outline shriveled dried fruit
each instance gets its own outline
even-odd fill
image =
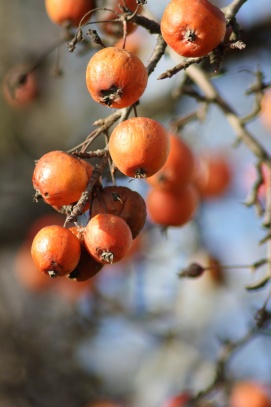
[[[68,229],[79,239],[81,246],[81,254],[80,259],[76,267],[67,277],[72,280],[78,282],[82,282],[88,280],[98,273],[102,268],[103,264],[98,262],[90,255],[85,246],[84,237],[84,228],[79,228],[75,226]]]
[[[144,200],[139,193],[123,186],[109,186],[98,191],[93,200],[91,210],[91,217],[93,217],[100,213],[106,213],[118,216],[125,220],[132,232],[133,239],[137,236],[144,226],[146,219],[146,205]]]

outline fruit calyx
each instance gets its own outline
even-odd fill
[[[100,91],[100,102],[105,104],[109,107],[115,102],[119,102],[123,94],[123,93],[122,89],[113,84],[109,89],[103,90]]]
[[[112,264],[114,260],[114,256],[112,252],[104,251],[103,251],[101,255],[101,257],[102,261]]]
[[[187,41],[192,43],[196,41],[197,37],[197,36],[194,30],[190,29],[187,29],[184,33],[183,37],[184,37],[185,41],[186,39]]]
[[[135,178],[138,179],[145,179],[147,176],[146,171],[142,168],[138,168],[135,173]]]

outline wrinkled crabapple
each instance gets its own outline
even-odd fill
[[[122,122],[117,125],[111,134],[109,141],[109,151],[112,159],[117,168],[125,175],[135,178],[144,178],[149,177],[159,171],[166,161],[169,153],[170,145],[168,132],[160,123],[152,119],[143,117],[135,117]]]
[[[100,213],[106,213],[118,216],[125,220],[132,232],[133,239],[137,236],[144,226],[146,219],[146,205],[144,200],[139,193],[123,186],[109,186],[97,191],[93,199],[91,207],[91,217],[93,217]]]
[[[213,49],[221,43],[226,33],[226,20],[222,11],[207,0],[172,0],[165,9],[161,21],[161,29],[162,35],[166,43],[177,53],[185,57],[200,57],[210,53]]]
[[[106,47],[95,53],[88,63],[86,71],[86,84],[88,90],[95,101],[111,108],[122,108],[127,107],[137,102],[144,92],[146,88],[148,79],[147,71],[142,61],[135,55],[123,49],[116,47]]]

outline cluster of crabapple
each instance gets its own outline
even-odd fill
[[[201,57],[207,55],[223,41],[226,33],[226,20],[222,11],[207,0],[194,0],[192,5],[189,0],[172,0],[165,8],[161,21],[161,33],[168,46],[182,56],[187,57]],[[114,48],[124,48],[127,34],[131,34],[137,27],[129,16],[142,13],[145,0],[106,0],[106,7],[101,8],[98,0],[67,0],[63,1],[53,0],[45,0],[45,8],[48,16],[53,23],[69,29],[76,27],[80,28],[90,20],[91,15],[95,13],[99,27],[104,34],[116,38],[124,37],[123,43],[115,42]],[[147,76],[141,61],[136,59],[133,54],[128,56],[124,49],[117,56],[116,49],[108,49],[103,51],[94,58],[89,68],[89,74],[99,76],[96,63],[108,57],[110,63],[110,69],[108,73],[113,69],[119,73],[117,82],[110,82],[109,77],[104,83],[98,82],[103,88],[101,94],[95,79],[88,83],[88,88],[94,99],[111,107],[120,108],[126,104],[131,105],[142,95],[147,81]],[[34,69],[24,66],[17,66],[7,74],[4,83],[4,92],[7,102],[16,106],[21,106],[29,103],[37,96],[38,92]],[[129,84],[120,74],[120,70],[124,74],[124,67],[127,63],[134,74],[133,85]],[[82,38],[78,31],[74,42],[79,42]],[[111,63],[114,57],[114,64]],[[119,94],[123,92],[125,96]]]
[[[36,199],[41,198],[58,211],[74,207],[81,200],[81,211],[89,212],[89,221],[85,227],[77,225],[69,228],[65,226],[53,225],[41,229],[34,238],[31,250],[32,257],[37,268],[52,277],[67,276],[77,281],[85,281],[94,275],[106,264],[114,263],[122,259],[128,252],[134,239],[143,228],[146,218],[146,204],[140,195],[126,187],[111,186],[103,188],[101,178],[96,176],[93,165],[80,157],[60,151],[52,151],[41,157],[36,164],[32,179],[36,194]],[[112,160],[115,167],[123,174],[129,177],[146,179],[152,187],[147,197],[147,208],[153,221],[161,226],[182,226],[192,218],[198,206],[199,182],[195,177],[195,160],[191,150],[177,135],[171,134],[157,121],[147,117],[133,117],[120,122],[111,133],[108,144],[105,149]],[[110,108],[120,109],[132,106],[137,103],[147,87],[148,79],[148,71],[142,62],[135,54],[117,46],[107,46],[96,52],[87,65],[86,74],[86,86],[94,101]],[[223,12],[205,0],[196,1],[193,8],[187,6],[186,0],[172,0],[165,9],[161,22],[161,32],[166,43],[180,55],[196,57],[208,54],[223,40],[226,30],[226,22]],[[70,1],[45,0],[45,5],[48,16],[54,23],[68,27],[80,27],[88,21],[93,10],[94,2],[90,0]],[[133,0],[125,0],[120,5],[118,1],[111,1],[111,10],[104,11],[101,27],[106,33],[118,37],[123,33],[123,24],[127,33],[131,33],[136,27],[132,22],[113,21],[120,9],[140,13],[144,2]],[[26,75],[18,79],[18,74],[16,79],[6,81],[10,87],[5,91],[18,103],[20,98],[24,104],[33,99],[36,95],[32,85],[33,77]],[[204,16],[202,24],[194,28],[195,14]],[[181,16],[185,9],[185,21]],[[82,202],[83,192],[87,197]],[[93,188],[87,189],[90,183]]]
[[[225,192],[231,181],[230,165],[222,156],[196,156],[179,135],[169,131],[157,121],[147,117],[120,117],[121,121],[114,128],[103,151],[103,156],[110,167],[111,175],[117,168],[124,176],[146,180],[150,188],[145,202],[140,194],[125,186],[103,186],[102,171],[89,162],[93,155],[85,150],[68,153],[60,150],[48,152],[37,161],[32,178],[36,200],[42,199],[55,210],[66,215],[64,226],[57,223],[40,228],[31,242],[31,254],[36,268],[50,277],[66,277],[77,282],[87,281],[95,275],[106,265],[120,261],[127,256],[134,240],[144,228],[148,211],[151,221],[163,227],[184,225],[194,217],[201,199],[218,197]],[[69,29],[81,27],[89,21],[91,15],[95,12],[101,31],[117,41],[105,47],[102,41],[98,42],[103,48],[95,52],[86,67],[86,86],[94,101],[110,109],[134,108],[148,85],[148,71],[135,52],[128,50],[126,35],[135,31],[136,25],[126,17],[142,13],[144,0],[108,0],[108,7],[99,8],[99,0],[45,0],[46,11],[52,22]],[[207,0],[171,0],[164,10],[160,25],[162,37],[168,46],[181,56],[191,58],[200,58],[207,55],[222,43],[226,35],[226,20],[222,11]],[[18,107],[26,105],[39,95],[34,69],[23,66],[17,66],[9,72],[4,81],[4,96],[10,105]],[[258,407],[270,407],[270,397],[262,386],[252,382],[242,382],[233,387],[229,401],[230,407],[245,407],[252,404]],[[193,402],[193,395],[187,392],[172,396],[163,407],[181,407]],[[271,128],[270,114],[271,92],[266,92],[262,102],[262,119],[267,128]],[[69,45],[71,49],[82,40],[80,30]],[[87,223],[84,227],[75,221],[83,212],[87,218]],[[108,407],[115,404],[105,402],[98,405]],[[67,227],[70,218],[76,225]],[[29,278],[30,284],[35,280]],[[269,185],[266,179],[265,188]]]
[[[31,251],[34,262],[38,269],[54,277],[66,275],[77,281],[84,281],[95,275],[105,264],[117,262],[127,254],[134,238],[138,235],[145,223],[146,217],[146,209],[144,200],[137,192],[125,187],[110,186],[102,188],[99,178],[93,190],[92,199],[84,207],[85,212],[90,208],[90,218],[86,227],[75,226],[68,228],[63,226],[55,225],[44,227],[38,232],[33,241]],[[62,151],[51,151],[40,158],[35,167],[32,178],[37,197],[42,197],[46,203],[51,205],[55,209],[59,211],[64,207],[77,202],[86,188],[95,167],[86,161]]]

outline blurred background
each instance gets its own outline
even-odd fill
[[[234,147],[236,136],[219,109],[211,105],[202,121],[191,121],[181,129],[181,135],[197,157],[206,152],[214,156],[223,153],[231,175],[227,188],[218,196],[202,200],[195,219],[181,228],[168,228],[166,234],[148,218],[135,252],[126,260],[104,269],[92,280],[85,283],[37,279],[30,255],[31,242],[38,229],[45,224],[64,222],[62,218],[43,202],[33,203],[34,192],[31,179],[35,160],[51,150],[68,150],[82,142],[93,129],[93,122],[110,114],[110,110],[94,102],[85,87],[85,72],[87,64],[97,47],[84,48],[79,46],[70,54],[65,42],[56,51],[48,52],[61,37],[61,29],[49,20],[42,0],[0,1],[0,73],[2,85],[9,70],[18,66],[36,66],[37,96],[26,106],[15,106],[9,103],[3,91],[0,97],[0,266],[0,405],[7,407],[60,407],[86,407],[99,400],[114,400],[117,406],[138,407],[160,407],[173,395],[186,390],[196,393],[207,387],[213,378],[217,359],[222,342],[226,340],[237,341],[255,325],[255,314],[263,305],[269,294],[267,286],[249,293],[244,287],[260,279],[264,268],[252,273],[248,268],[216,269],[217,273],[207,272],[197,280],[179,279],[178,272],[195,260],[206,267],[213,261],[223,265],[250,265],[266,257],[267,245],[258,242],[268,234],[254,207],[247,208],[244,204],[255,180],[256,157],[242,143]],[[254,110],[255,96],[245,93],[256,80],[255,72],[260,69],[267,83],[271,81],[271,10],[269,0],[245,3],[237,15],[246,49],[227,52],[221,72],[212,80],[220,93],[242,118]],[[160,121],[168,128],[172,122],[195,111],[199,106],[193,98],[176,94],[184,76],[183,72],[162,81],[156,80],[160,74],[178,63],[178,57],[167,51],[149,80],[147,89],[140,102],[137,113]],[[227,366],[227,372],[231,380],[256,379],[271,386],[270,334],[261,333],[233,356]],[[271,129],[264,125],[260,117],[256,117],[248,123],[248,129],[270,154]],[[140,27],[137,31],[138,53],[146,66],[157,40]],[[145,198],[149,189],[147,182],[118,177],[117,182],[139,192]],[[159,22],[166,2],[148,0],[145,13]],[[109,46],[113,40],[101,32],[95,27]],[[227,1],[212,1],[219,7],[227,6]],[[206,71],[211,72],[212,68],[206,63]],[[100,146],[99,140],[92,149]]]

